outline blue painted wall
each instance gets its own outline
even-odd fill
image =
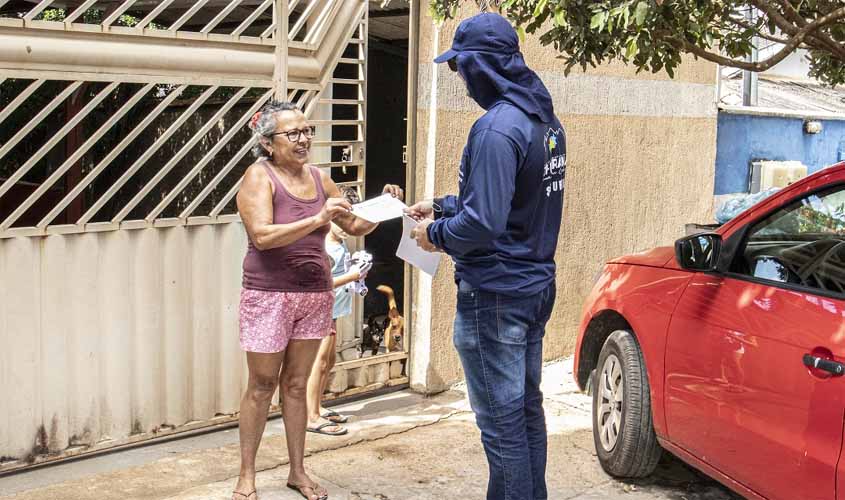
[[[845,159],[845,121],[833,120],[821,120],[824,129],[818,134],[804,134],[803,129],[803,119],[797,118],[769,117],[720,113],[718,120],[715,190],[716,195],[748,191],[750,163],[755,160],[797,160],[806,165],[810,174],[839,161]]]

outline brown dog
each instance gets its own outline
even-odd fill
[[[404,318],[399,312],[395,298],[395,294],[392,288],[386,285],[380,285],[376,289],[386,296],[388,301],[388,314],[389,324],[385,327],[384,337],[386,341],[387,352],[398,351],[402,349],[402,342],[404,334]]]

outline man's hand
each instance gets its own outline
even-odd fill
[[[417,203],[406,209],[405,213],[418,222],[424,219],[433,219],[433,200],[425,200]]]
[[[411,236],[417,243],[419,247],[428,252],[438,252],[442,251],[430,242],[428,235],[427,228],[434,221],[431,219],[425,219],[417,225],[411,232]]]
[[[404,199],[404,191],[400,186],[391,184],[386,184],[383,189],[383,194],[391,194],[395,198],[402,200]]]

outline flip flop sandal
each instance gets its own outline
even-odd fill
[[[326,435],[334,436],[338,436],[347,434],[348,430],[342,427],[338,430],[332,431],[325,430],[326,427],[335,426],[340,427],[335,423],[330,421],[322,424],[316,427],[308,427],[305,429],[309,432]]]
[[[256,500],[257,498],[257,490],[253,490],[251,493],[247,494],[242,493],[235,491],[233,491],[233,500],[234,500],[234,496],[237,495],[244,498],[245,500],[249,500],[253,495],[256,495]]]
[[[306,494],[304,490],[311,490],[312,494],[317,496],[319,500],[328,500],[328,494],[320,495],[317,494],[316,489],[320,486],[316,482],[314,486],[296,485],[291,483],[287,483],[288,488],[297,492],[304,498],[308,500],[311,500],[311,495]]]
[[[350,417],[341,414],[333,410],[327,410],[321,417],[338,424],[347,423]]]

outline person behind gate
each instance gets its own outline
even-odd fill
[[[249,376],[240,408],[241,469],[233,495],[233,500],[258,500],[255,485],[255,460],[274,391],[280,387],[290,467],[287,485],[308,500],[327,499],[327,491],[308,476],[303,465],[307,416],[306,397],[307,382],[322,339],[331,331],[334,296],[329,261],[325,248],[325,238],[333,221],[348,234],[358,236],[370,233],[378,226],[351,215],[350,206],[328,174],[308,164],[314,129],[300,110],[290,102],[273,102],[265,105],[251,120],[250,127],[258,143],[255,152],[258,160],[247,169],[237,196],[237,205],[248,236],[248,249],[243,264],[243,287],[239,306],[240,344],[246,354]],[[383,192],[402,197],[402,191],[398,186],[386,185]]]
[[[565,132],[554,114],[551,96],[537,75],[526,66],[519,48],[517,34],[505,18],[493,13],[482,13],[460,23],[451,48],[435,59],[436,64],[445,62],[463,79],[470,97],[487,112],[472,125],[458,173],[459,194],[416,203],[407,212],[420,222],[411,235],[424,250],[445,252],[455,261],[455,279],[458,287],[453,339],[465,373],[471,407],[475,413],[489,465],[488,500],[547,500],[546,476],[547,435],[540,388],[543,336],[556,298],[554,257],[561,223],[566,156]]]
[[[365,278],[372,266],[372,262],[348,264],[349,251],[345,241],[348,236],[338,225],[332,223],[330,232],[326,237],[326,250],[329,256],[334,288],[334,301],[332,315],[332,327],[330,333],[323,340],[308,382],[308,421],[307,432],[336,436],[347,434],[347,429],[341,425],[348,421],[348,417],[335,411],[322,409],[322,397],[326,390],[331,371],[336,361],[337,333],[337,320],[352,314],[353,292],[345,285]]]

